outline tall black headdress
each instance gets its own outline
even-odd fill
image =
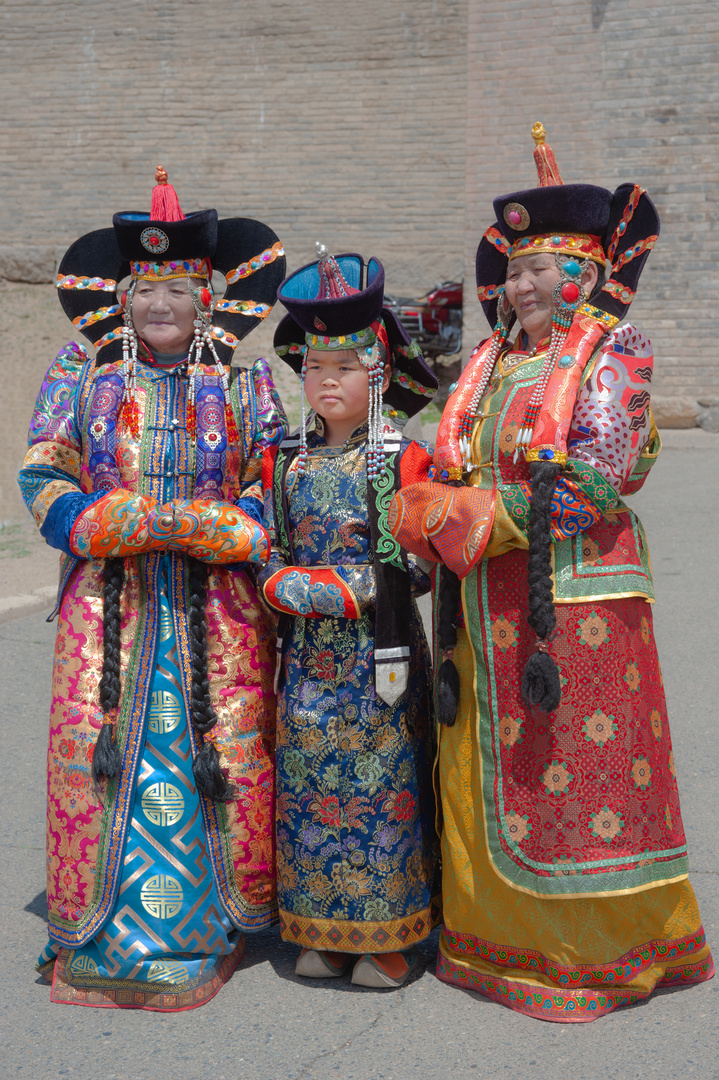
[[[160,280],[183,276],[210,285],[213,271],[220,271],[226,282],[221,298],[209,297],[210,332],[214,348],[225,365],[230,363],[235,347],[269,314],[276,300],[277,289],[285,274],[284,250],[275,232],[262,222],[247,218],[218,219],[216,210],[204,210],[184,216],[164,170],[158,167],[151,212],[124,211],[113,216],[113,228],[96,230],[79,238],[68,250],[60,263],[57,281],[61,305],[75,327],[87,337],[96,349],[98,365],[121,359],[124,308],[117,294],[118,283],[126,278]]]

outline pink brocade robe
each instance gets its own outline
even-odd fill
[[[159,581],[161,560],[170,559],[171,602],[185,709],[190,707],[190,665],[186,557],[153,553],[125,559],[125,582],[121,603],[121,699],[117,733],[124,757],[120,780],[95,794],[90,762],[102,718],[98,692],[102,668],[102,561],[82,561],[63,554],[48,758],[47,884],[50,935],[55,944],[72,949],[87,943],[103,928],[115,905],[122,871],[124,841],[140,776],[149,692],[159,630]],[[224,805],[200,797],[208,853],[221,902],[233,925],[241,930],[258,930],[276,919],[273,855],[274,759],[273,628],[247,572],[232,566],[210,566],[207,581],[207,654],[212,703],[219,721],[214,729],[223,769],[238,791],[236,799]],[[92,398],[98,374],[120,377],[119,365],[106,365],[98,371],[79,346],[70,344],[53,362],[43,383],[30,429],[29,450],[19,479],[26,502],[40,527],[56,499],[69,492],[92,492],[89,423],[99,410]],[[186,431],[187,380],[144,363],[138,365],[139,438],[135,440],[118,424],[114,454],[123,488],[163,500],[191,497],[195,488],[195,444]],[[226,450],[222,498],[238,500],[241,486],[258,475],[262,451],[283,436],[286,423],[265,361],[257,361],[252,371],[233,369],[231,399],[242,446]]]

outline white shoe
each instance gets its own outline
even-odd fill
[[[354,956],[346,956],[342,965],[338,966],[328,959],[323,951],[308,949],[303,949],[296,963],[295,974],[307,978],[337,978],[343,976],[348,970]],[[335,954],[341,957],[345,954]]]

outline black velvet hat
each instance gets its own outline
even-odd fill
[[[656,208],[643,189],[633,184],[623,184],[613,193],[601,187],[583,184],[564,185],[550,147],[544,143],[545,133],[541,124],[535,124],[532,132],[536,143],[535,154],[540,186],[500,196],[493,203],[497,221],[485,233],[477,249],[476,272],[478,295],[491,326],[496,324],[498,300],[502,293],[509,261],[514,257],[540,252],[554,252],[592,259],[608,271],[608,278],[600,293],[584,306],[586,311],[610,326],[623,318],[633,298],[645,262],[659,234],[659,218]]]
[[[274,339],[275,351],[298,375],[302,372],[304,346],[322,349],[358,349],[373,345],[377,337],[372,324],[383,323],[387,335],[392,373],[390,384],[384,395],[385,403],[407,417],[416,414],[433,398],[439,382],[427,365],[417,344],[409,338],[404,327],[390,310],[383,307],[385,270],[380,261],[373,257],[365,264],[360,254],[348,253],[334,257],[325,253],[318,261],[304,266],[287,278],[279,287],[276,295],[289,312],[278,325]]]
[[[214,269],[223,273],[227,282],[223,298],[215,303],[211,321],[215,348],[223,363],[230,364],[235,346],[268,316],[276,300],[277,288],[285,274],[284,250],[276,234],[267,225],[253,219],[233,218],[218,221],[216,210],[203,210],[185,217],[179,207],[170,205],[166,220],[159,216],[157,192],[168,202],[168,191],[177,200],[166,178],[154,189],[151,214],[129,211],[115,215],[112,227],[85,234],[72,244],[60,263],[57,282],[60,301],[68,317],[96,348],[98,364],[121,360],[123,309],[117,298],[117,283],[131,274],[156,278],[195,276],[208,277]]]
[[[113,225],[122,257],[129,261],[146,261],[150,259],[161,259],[165,261],[207,258],[214,261],[218,237],[218,216],[215,210],[210,209],[193,213],[179,221],[163,222],[152,219],[150,214],[133,211],[126,211],[113,215]]]

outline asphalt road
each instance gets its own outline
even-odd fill
[[[648,1001],[586,1025],[540,1023],[436,980],[433,973],[436,933],[423,950],[424,967],[409,985],[397,992],[353,989],[348,982],[314,984],[293,977],[296,948],[283,944],[274,930],[248,938],[248,958],[216,998],[199,1010],[175,1015],[49,1005],[49,987],[37,983],[32,966],[44,943],[44,766],[53,629],[37,614],[0,626],[0,669],[3,679],[1,738],[0,920],[2,1000],[0,1077],[34,1080],[166,1080],[325,1080],[354,1077],[360,1080],[427,1080],[451,1077],[550,1080],[656,1080],[677,1077],[719,1078],[717,1047],[719,978],[699,987],[661,992]],[[719,499],[719,438],[709,436],[693,449],[666,449],[643,491],[632,500],[647,526],[657,586],[656,630],[663,666],[692,872],[708,937],[719,956],[719,882],[716,705],[719,696],[717,638]]]

